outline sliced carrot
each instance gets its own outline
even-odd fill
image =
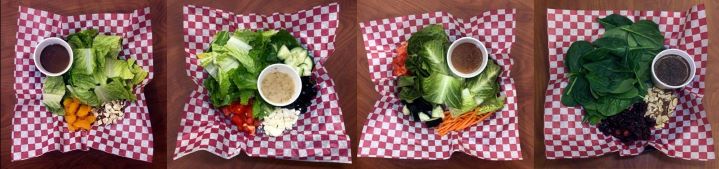
[[[446,117],[437,129],[437,133],[441,136],[448,134],[451,131],[460,131],[477,124],[477,123],[486,119],[491,116],[492,113],[488,113],[480,115],[477,115],[476,112],[468,112],[458,117],[453,117],[448,115],[444,117]]]

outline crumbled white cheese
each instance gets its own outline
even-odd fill
[[[282,135],[283,131],[290,130],[295,125],[298,119],[300,113],[298,110],[281,108],[275,110],[268,115],[263,119],[262,126],[264,133],[270,136],[275,137]]]

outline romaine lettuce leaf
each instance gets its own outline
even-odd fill
[[[422,77],[430,76],[431,73],[438,73],[449,74],[445,58],[446,49],[448,48],[449,42],[447,34],[445,33],[442,25],[434,24],[425,27],[417,32],[413,33],[408,42],[408,58],[406,61],[406,68],[415,75]]]
[[[109,78],[120,78],[128,80],[128,79],[132,79],[135,75],[131,72],[130,67],[126,61],[109,58],[107,59],[106,60],[106,65],[104,71],[105,75]]]
[[[72,73],[81,73],[90,75],[94,73],[95,71],[96,65],[96,61],[95,54],[92,49],[93,48],[81,48],[77,49],[73,49],[74,61],[73,60],[72,70],[71,68]]]
[[[65,94],[65,85],[62,76],[56,76],[54,77],[47,77],[43,85],[43,89],[42,96],[43,98],[42,103],[48,110],[54,114],[59,115],[64,115],[65,112],[61,102]]]
[[[101,103],[97,96],[94,92],[95,86],[93,86],[90,88],[86,88],[74,87],[70,85],[67,85],[67,88],[70,93],[70,95],[77,99],[83,104],[89,105],[92,106],[99,106]]]
[[[501,73],[501,69],[494,61],[490,59],[485,69],[478,75],[474,77],[467,80],[465,84],[466,88],[468,88],[470,92],[476,96],[477,104],[481,104],[485,101],[496,96],[499,91],[499,82],[496,80]]]
[[[462,80],[461,78],[451,76],[437,73],[435,73],[426,78],[422,79],[422,91],[424,99],[435,104],[445,104],[449,107],[454,108],[460,108]]]
[[[478,104],[475,100],[475,94],[471,93],[469,89],[466,88],[461,91],[461,98],[460,107],[454,108],[450,108],[450,112],[453,117],[458,117],[463,114],[470,111],[478,106]]]
[[[121,42],[122,40],[120,36],[97,35],[94,39],[92,46],[93,51],[94,50],[98,69],[99,68],[104,68],[105,60],[107,58],[116,59],[119,54],[121,47]]]
[[[120,78],[113,78],[115,79],[111,79],[111,82],[104,85],[102,85],[95,87],[94,92],[97,96],[98,100],[102,103],[103,103],[116,100],[135,100],[131,90],[127,89]]]
[[[91,48],[92,47],[94,38],[98,35],[98,31],[94,29],[87,29],[89,30],[85,30],[71,34],[67,37],[67,40],[70,45],[73,49],[87,48]]]
[[[448,66],[446,62],[446,58],[447,40],[433,40],[424,43],[423,48],[419,51],[418,56],[422,58],[422,61],[428,65],[428,70],[432,73],[450,74]]]
[[[133,64],[132,69],[129,70],[134,74],[131,84],[136,85],[140,84],[148,75],[149,73],[143,69],[139,65],[135,64]]]

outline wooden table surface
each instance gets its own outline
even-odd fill
[[[165,122],[166,103],[165,62],[164,23],[166,16],[164,1],[131,1],[121,0],[89,2],[78,0],[50,1],[44,0],[18,1],[3,0],[2,5],[1,54],[0,60],[2,68],[0,72],[2,76],[0,80],[2,106],[0,118],[1,123],[0,152],[2,168],[166,168],[165,144],[164,140],[166,135]],[[49,152],[39,157],[15,162],[11,162],[10,149],[12,142],[10,133],[12,129],[11,119],[14,115],[13,109],[16,102],[13,86],[14,82],[14,46],[16,42],[15,38],[17,30],[18,5],[55,12],[62,15],[70,15],[111,12],[127,12],[146,7],[151,7],[153,32],[154,68],[154,79],[144,88],[150,113],[154,143],[154,154],[152,163],[144,162],[109,154],[98,150],[82,151],[75,151],[64,153],[57,151]]]
[[[398,1],[372,0],[360,0],[358,4],[358,21],[361,22],[407,15],[438,11],[444,11],[460,18],[467,18],[478,15],[487,10],[517,8],[516,23],[516,41],[512,46],[511,55],[514,61],[511,75],[514,79],[517,86],[520,141],[523,160],[509,161],[493,161],[483,160],[461,153],[454,153],[449,160],[406,160],[375,158],[358,158],[354,162],[358,168],[476,168],[484,168],[532,168],[534,160],[533,154],[534,146],[534,120],[533,106],[535,102],[533,95],[532,82],[533,78],[531,73],[534,65],[532,61],[533,54],[533,37],[532,14],[533,4],[532,0],[520,0],[500,1],[492,0],[466,1],[441,1],[437,0],[427,1]],[[366,51],[364,49],[362,35],[357,31],[357,78],[357,119],[357,135],[359,135],[368,115],[379,96],[376,92],[369,76]]]
[[[709,0],[705,1],[699,0],[673,1],[665,0],[657,1],[653,0],[639,1],[617,0],[587,1],[557,0],[540,0],[535,2],[536,7],[534,12],[535,24],[535,75],[535,94],[536,106],[534,110],[535,116],[535,129],[536,140],[535,144],[536,151],[534,151],[536,159],[535,163],[537,168],[650,168],[654,169],[661,168],[719,168],[719,162],[715,160],[704,162],[682,160],[668,157],[662,153],[657,151],[633,157],[621,157],[616,153],[612,153],[596,158],[564,160],[546,160],[543,143],[542,122],[544,95],[546,91],[548,76],[547,38],[546,25],[546,9],[601,10],[655,10],[686,11],[693,5],[704,3],[707,11],[710,43],[719,43],[719,32],[712,30],[719,30],[719,2]],[[717,67],[708,66],[704,103],[712,128],[712,132],[714,139],[714,151],[719,150],[717,142],[719,135],[719,100],[719,76],[715,76],[719,71]],[[708,65],[719,65],[719,46],[709,45]]]
[[[221,1],[198,0],[190,2],[185,1],[173,3],[168,3],[168,16],[174,16],[168,18],[168,72],[171,76],[168,80],[168,89],[173,91],[168,93],[169,100],[167,117],[168,121],[167,149],[168,159],[168,168],[294,168],[349,168],[353,166],[346,164],[304,162],[264,158],[248,157],[245,153],[228,160],[204,151],[198,151],[176,160],[173,160],[178,127],[182,116],[183,107],[195,85],[186,74],[184,67],[185,61],[184,44],[182,36],[182,6],[188,4],[210,7],[234,12],[238,14],[259,13],[257,14],[289,13],[333,2],[328,0],[292,1],[279,0],[271,1],[233,1],[227,0]],[[330,77],[334,80],[344,118],[345,126],[354,146],[357,145],[356,124],[355,104],[356,84],[355,63],[355,58],[354,46],[356,46],[355,33],[358,32],[356,18],[356,1],[340,1],[340,22],[335,40],[335,53],[327,60],[326,64]],[[356,153],[356,147],[353,147],[352,153]]]

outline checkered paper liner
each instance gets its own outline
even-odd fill
[[[20,6],[19,13],[18,26],[14,75],[15,79],[14,85],[17,101],[14,111],[11,149],[13,161],[28,159],[39,156],[50,151],[59,151],[66,152],[76,150],[86,151],[91,148],[124,157],[144,161],[151,162],[153,154],[153,140],[148,109],[143,91],[144,86],[153,78],[152,43],[152,35],[150,19],[150,8],[139,9],[128,13],[106,13],[65,16],[46,11]],[[122,50],[120,54],[121,58],[135,58],[140,66],[149,73],[148,77],[133,90],[138,100],[131,103],[125,108],[124,119],[113,125],[98,127],[94,126],[90,132],[68,132],[63,117],[54,115],[42,105],[42,91],[44,76],[34,65],[32,55],[35,47],[42,39],[50,37],[64,37],[75,32],[91,28],[98,29],[101,34],[109,34],[122,36]]]
[[[549,69],[550,77],[545,99],[544,132],[547,159],[568,158],[584,158],[603,155],[612,152],[618,152],[622,156],[637,155],[643,152],[645,146],[650,145],[669,156],[689,160],[704,160],[715,159],[711,129],[707,116],[702,103],[705,87],[705,80],[707,64],[708,33],[706,14],[704,5],[698,5],[685,12],[651,11],[608,11],[568,10],[548,9],[547,19],[548,25]],[[695,79],[686,87],[677,91],[679,100],[674,117],[670,117],[669,122],[663,129],[652,129],[652,137],[647,141],[640,141],[627,145],[622,143],[616,138],[602,134],[596,127],[582,122],[583,110],[579,107],[567,107],[561,104],[561,92],[568,83],[566,71],[563,61],[565,54],[572,42],[579,40],[595,40],[603,34],[604,30],[597,22],[597,18],[602,18],[612,13],[616,13],[626,16],[634,21],[646,19],[658,23],[660,31],[666,36],[665,47],[685,50],[694,58],[697,69]]]
[[[444,12],[427,13],[419,15],[412,15],[360,23],[368,59],[370,75],[381,98],[377,101],[364,126],[359,145],[359,157],[373,157],[407,159],[448,159],[454,151],[460,151],[483,159],[494,160],[522,160],[518,134],[517,106],[516,87],[510,73],[513,61],[509,54],[512,44],[515,40],[514,30],[516,9],[502,9],[485,12],[466,21],[454,18],[451,14]],[[400,43],[410,38],[411,34],[429,24],[442,24],[452,41],[465,36],[475,37],[481,41],[489,48],[491,56],[501,67],[503,71],[499,78],[502,94],[507,96],[506,106],[490,118],[461,132],[454,132],[442,137],[436,134],[435,129],[427,127],[422,123],[413,120],[410,116],[406,116],[401,113],[401,104],[397,94],[396,82],[397,76],[392,75],[391,64],[396,52],[395,50]]]
[[[334,3],[288,14],[276,13],[268,16],[255,14],[239,15],[217,9],[188,5],[183,7],[184,19],[184,32],[187,73],[197,85],[197,89],[193,91],[185,107],[176,144],[175,159],[199,150],[204,150],[228,159],[238,155],[244,149],[249,156],[267,157],[294,160],[330,162],[351,163],[350,144],[349,138],[346,134],[338,101],[333,82],[324,66],[325,61],[334,52],[334,42],[338,21],[339,4]],[[295,127],[290,131],[279,137],[270,137],[263,134],[251,136],[241,132],[221,113],[212,108],[207,91],[201,84],[207,75],[199,65],[196,55],[209,47],[215,33],[222,30],[233,31],[237,29],[286,29],[294,36],[314,55],[315,69],[311,77],[317,81],[318,92],[307,112],[301,115]]]

